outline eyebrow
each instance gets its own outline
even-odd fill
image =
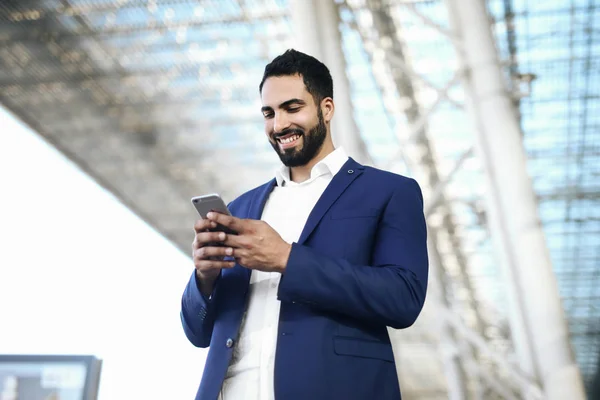
[[[304,101],[300,99],[294,98],[289,100],[288,100],[280,104],[278,108],[286,108],[292,105],[296,104],[300,105],[304,105],[307,103]],[[270,111],[273,109],[269,106],[265,106],[261,108],[261,112]]]

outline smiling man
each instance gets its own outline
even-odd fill
[[[294,50],[288,50],[267,65],[259,88],[267,138],[283,164],[271,181],[240,196],[229,205],[232,216],[211,213],[206,220],[196,221],[193,254],[195,269],[182,297],[181,321],[187,337],[194,346],[210,348],[196,400],[251,400],[362,399],[396,400],[401,398],[397,372],[387,327],[402,329],[412,325],[421,311],[426,295],[428,271],[425,222],[420,188],[413,179],[361,165],[333,145],[330,126],[335,111],[332,79],[327,67],[313,57]],[[218,224],[231,228],[237,235],[208,231]]]

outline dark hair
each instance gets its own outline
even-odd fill
[[[278,56],[269,63],[265,68],[263,77],[258,90],[262,93],[262,89],[265,82],[269,77],[274,77],[298,75],[302,76],[304,84],[307,90],[313,97],[317,106],[324,98],[329,97],[333,98],[333,81],[329,70],[322,62],[311,56],[293,49],[289,49],[284,53]]]

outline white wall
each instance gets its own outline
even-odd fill
[[[0,109],[0,354],[94,354],[104,359],[100,390],[100,400],[139,399],[190,399],[194,396],[205,362],[206,350],[194,348],[186,339],[179,322],[180,297],[193,268],[189,259],[101,188],[23,124],[3,109]]]

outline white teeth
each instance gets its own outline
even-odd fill
[[[290,143],[298,139],[299,137],[299,135],[294,135],[292,136],[284,139],[280,139],[280,142],[284,144]]]

